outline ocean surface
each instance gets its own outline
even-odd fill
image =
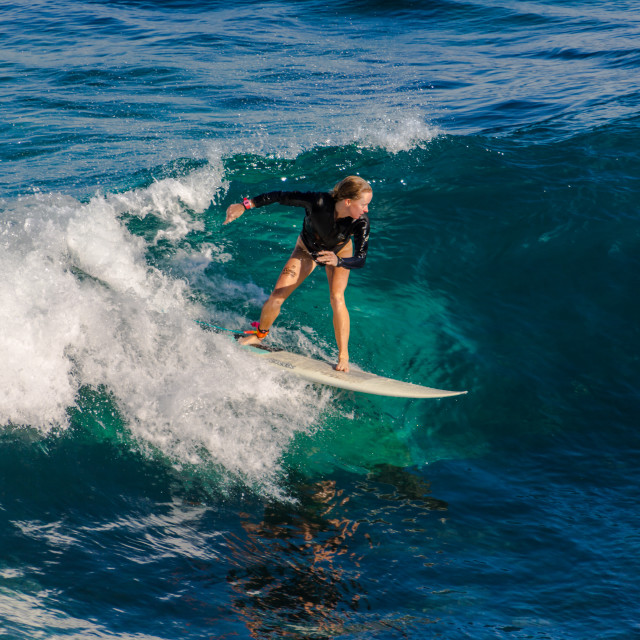
[[[279,2],[166,0],[0,0],[0,638],[10,640],[399,639],[640,639],[640,300],[640,11],[632,0],[284,0]],[[313,386],[254,360],[209,324],[243,331],[257,317],[301,228],[302,210],[274,205],[222,226],[227,205],[275,189],[327,190],[347,174],[360,174],[373,184],[370,251],[365,269],[352,272],[347,293],[353,366],[426,386],[469,390],[466,396],[430,401],[384,398]],[[336,356],[326,277],[319,268],[287,302],[268,341],[273,345],[331,360]]]

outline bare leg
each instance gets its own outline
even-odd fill
[[[349,372],[349,355],[348,346],[350,331],[350,317],[346,306],[344,294],[348,283],[349,272],[347,268],[327,266],[326,268],[330,291],[330,297],[333,314],[333,322],[335,335],[339,353],[339,360],[335,370]],[[350,257],[352,254],[352,246],[351,243],[346,246],[338,253],[339,257]]]
[[[270,329],[280,312],[283,303],[314,269],[317,264],[305,249],[299,238],[294,249],[283,269],[269,298],[264,305],[261,312],[259,327],[264,330]],[[242,345],[261,343],[259,339],[253,334],[239,340]]]

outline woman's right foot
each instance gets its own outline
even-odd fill
[[[238,340],[239,344],[243,346],[254,345],[258,345],[262,342],[255,334],[251,334],[243,337]]]

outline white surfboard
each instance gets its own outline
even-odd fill
[[[343,389],[377,395],[392,397],[417,398],[441,398],[466,394],[468,391],[452,391],[432,388],[387,378],[363,371],[351,368],[348,373],[336,371],[333,365],[328,362],[282,350],[275,350],[249,345],[244,347],[248,352],[271,364],[288,371],[292,374],[310,381]]]

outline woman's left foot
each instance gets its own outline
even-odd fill
[[[334,368],[338,371],[346,372],[345,373],[349,371],[349,364],[348,360],[344,359],[340,359],[338,363]]]

